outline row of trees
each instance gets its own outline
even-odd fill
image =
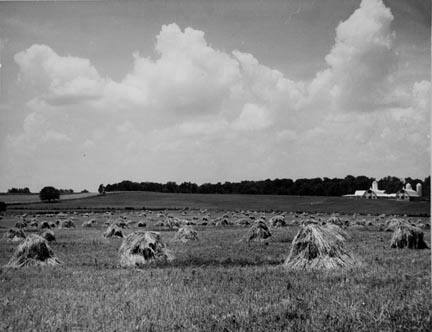
[[[74,192],[74,190],[72,189],[59,189],[59,191],[61,195],[66,194],[73,194]]]
[[[347,194],[352,194],[356,190],[365,190],[371,187],[371,183],[376,179],[364,176],[353,176],[349,175],[342,179],[338,178],[325,178],[299,179],[295,180],[289,179],[280,179],[257,181],[252,181],[207,183],[200,185],[189,182],[185,182],[178,184],[175,182],[168,182],[164,184],[153,182],[140,182],[124,181],[100,187],[106,192],[115,191],[146,191],[176,193],[205,193],[228,194],[261,194],[288,195],[339,196]],[[430,196],[430,176],[423,180],[419,179],[406,178],[404,181],[396,177],[390,176],[382,178],[378,182],[379,188],[389,193],[393,193],[403,188],[404,183],[411,183],[414,189],[417,183],[421,183],[423,187],[423,196]]]
[[[12,188],[7,191],[10,194],[31,194],[31,192],[29,188],[27,187],[23,188]],[[66,194],[73,194],[75,190],[71,189],[58,189],[58,190],[61,195]]]
[[[23,188],[14,188],[8,189],[7,193],[8,192],[10,194],[29,194],[31,193],[29,188],[27,187]]]

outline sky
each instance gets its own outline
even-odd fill
[[[431,3],[427,0],[355,0],[223,1],[76,2],[0,2],[0,192],[12,187],[28,187],[35,192],[47,185],[63,188],[96,190],[99,185],[123,180],[164,182],[168,181],[217,182],[282,178],[343,177],[347,175],[365,175],[378,178],[388,175],[422,178],[430,174],[431,48]]]

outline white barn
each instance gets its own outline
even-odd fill
[[[411,184],[407,183],[405,187],[397,192],[395,197],[399,200],[416,200],[421,198],[422,196],[422,186],[419,182],[416,186],[416,190],[413,190]]]
[[[343,196],[345,197],[360,198],[369,199],[390,198],[396,198],[396,194],[386,194],[384,190],[380,190],[378,187],[378,183],[377,181],[373,181],[371,188],[367,190],[356,190],[354,194],[346,195]]]

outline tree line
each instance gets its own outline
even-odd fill
[[[366,190],[370,188],[372,183],[375,179],[367,176],[355,176],[349,175],[344,178],[315,178],[309,179],[303,178],[295,180],[289,179],[270,179],[259,181],[253,181],[206,183],[200,185],[190,182],[184,182],[180,184],[170,181],[166,183],[148,182],[134,182],[126,180],[118,183],[103,185],[99,186],[107,192],[120,191],[146,191],[172,193],[195,193],[218,194],[251,194],[274,195],[328,196],[340,196],[348,194],[353,194],[355,190]],[[393,176],[387,176],[378,181],[379,190],[385,190],[386,193],[393,193],[403,188],[404,183],[410,183],[415,191],[416,184],[421,182],[423,189],[423,196],[430,197],[430,176],[422,180],[410,178],[401,179]]]
[[[29,188],[28,187],[22,188],[13,188],[15,187],[8,189],[7,193],[12,194],[31,194],[31,192]],[[74,194],[76,192],[72,189],[56,189],[58,190],[60,195],[70,194]],[[83,193],[89,192],[85,189],[80,192]]]
[[[8,189],[7,193],[12,194],[29,194],[31,193],[29,188],[28,187],[22,188],[17,188],[13,187],[13,188]]]

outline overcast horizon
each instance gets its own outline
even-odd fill
[[[288,1],[142,2],[0,2],[0,46],[1,52],[0,85],[0,192],[15,187],[27,187],[36,192],[46,185],[64,188],[96,190],[100,183],[112,183],[124,180],[162,182],[172,181],[197,183],[286,178],[344,177],[349,175],[381,178],[385,176],[424,178],[430,175],[431,45],[431,1],[378,0],[346,1]]]

